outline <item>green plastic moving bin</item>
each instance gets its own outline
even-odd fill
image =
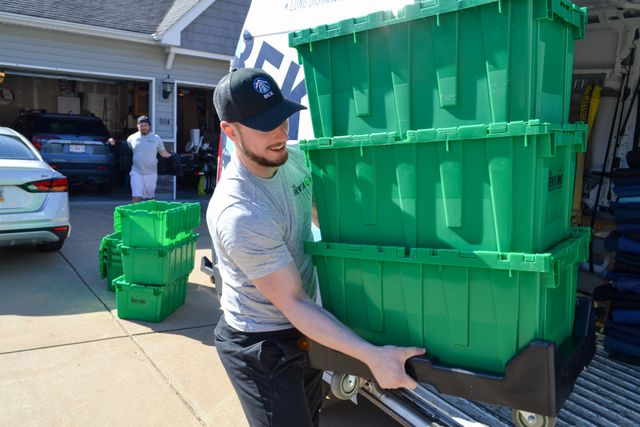
[[[195,257],[196,243],[200,234],[194,234],[168,246],[155,248],[144,248],[121,246],[122,260],[125,280],[137,284],[150,284],[163,285],[189,274],[193,270]]]
[[[170,245],[190,235],[194,229],[200,225],[200,214],[201,208],[199,203],[164,202],[152,200],[117,207],[114,213],[114,229],[122,232],[123,245],[133,247],[160,247]]]
[[[123,275],[115,280],[118,317],[124,319],[145,321],[152,322],[160,322],[182,305],[184,304],[186,296],[186,290],[188,279],[188,274],[168,284],[160,286],[156,285],[143,285],[127,282]]]
[[[556,125],[531,121],[411,131],[404,140],[391,133],[317,139],[300,142],[300,148],[305,151],[311,169],[322,238],[326,241],[347,243],[510,252],[541,252],[568,237],[570,230],[576,152],[584,152],[586,147],[586,124]]]
[[[99,266],[100,278],[107,278],[107,287],[109,291],[116,291],[115,287],[114,280],[123,274],[123,267],[121,251],[121,233],[117,232],[103,237],[99,250]]]
[[[289,44],[297,49],[303,67],[315,137],[326,137],[391,132],[404,136],[408,130],[535,119],[556,123],[568,122],[575,39],[583,38],[587,9],[578,7],[566,0],[423,0],[410,4],[396,14],[380,12],[289,34]]]
[[[454,250],[421,249],[309,242],[305,244],[305,251],[311,255],[317,268],[323,306],[359,335],[375,344],[425,347],[430,356],[443,365],[503,374],[507,362],[531,342],[538,339],[562,343],[572,332],[576,299],[578,264],[587,260],[590,234],[589,229],[574,229],[573,236],[552,248],[548,253],[530,254],[481,251],[465,252]]]

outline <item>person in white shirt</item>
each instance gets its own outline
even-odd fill
[[[155,198],[155,193],[157,181],[157,154],[163,157],[168,158],[174,154],[167,151],[160,137],[156,134],[151,132],[150,121],[148,117],[143,115],[137,119],[137,125],[138,131],[127,138],[127,143],[133,154],[132,163],[132,168],[130,174],[130,180],[132,192],[132,200],[134,203]],[[112,137],[107,141],[111,145],[116,144]]]

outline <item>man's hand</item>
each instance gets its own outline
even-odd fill
[[[408,388],[414,390],[417,386],[417,382],[406,373],[405,364],[409,358],[425,354],[425,350],[417,347],[405,347],[385,346],[383,347],[378,347],[363,361],[368,365],[380,387],[387,389]]]
[[[173,153],[170,152],[165,150],[161,150],[163,151],[159,151],[159,155],[164,158],[169,158],[173,156]]]
[[[110,138],[107,140],[107,144],[111,146],[114,146],[116,142],[115,142],[114,138]]]
[[[286,267],[260,279],[252,280],[257,289],[283,313],[293,325],[305,335],[323,345],[341,352],[360,360],[367,364],[381,387],[386,388],[398,388],[405,387],[413,389],[418,385],[405,371],[405,361],[411,357],[421,355],[425,353],[424,349],[414,347],[374,346],[364,340],[338,321],[335,317],[313,302],[303,291],[300,281],[300,276],[293,262]]]

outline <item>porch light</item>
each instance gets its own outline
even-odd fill
[[[173,90],[174,86],[174,81],[170,79],[169,75],[166,76],[168,77],[161,82],[162,86],[162,96],[164,99],[168,99]]]

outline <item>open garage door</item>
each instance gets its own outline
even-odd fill
[[[66,74],[59,74],[38,70],[6,68],[0,86],[0,126],[12,127],[21,132],[37,146],[47,162],[69,177],[73,191],[84,191],[89,186],[97,185],[99,191],[110,192],[115,188],[125,188],[128,170],[120,155],[120,144],[116,149],[104,148],[102,132],[96,133],[69,135],[60,135],[65,124],[73,119],[91,118],[102,122],[98,127],[107,131],[109,136],[121,141],[136,130],[136,117],[150,112],[148,81]],[[47,147],[34,139],[42,138],[44,132],[44,140],[59,139]]]
[[[4,69],[4,79],[0,84],[0,126],[9,126],[22,112],[37,109],[53,113],[70,114],[92,114],[101,119],[114,138],[124,138],[131,132],[136,132],[135,119],[137,115],[149,113],[149,105],[148,82],[127,80],[50,74],[45,72],[15,69]]]

